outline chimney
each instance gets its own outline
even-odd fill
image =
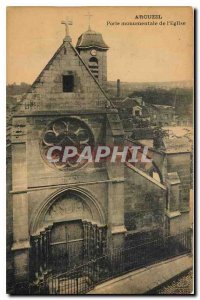
[[[117,97],[119,98],[121,95],[120,80],[121,79],[117,79]]]

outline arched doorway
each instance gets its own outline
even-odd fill
[[[68,271],[76,265],[80,265],[93,258],[101,256],[104,254],[106,247],[106,234],[107,232],[104,218],[104,214],[101,207],[91,195],[87,191],[80,189],[65,189],[54,194],[48,199],[43,204],[38,210],[38,212],[31,225],[31,251],[30,267],[32,280],[39,278],[47,273],[58,274]]]

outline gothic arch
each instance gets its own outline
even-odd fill
[[[53,193],[42,202],[39,206],[31,220],[30,227],[30,235],[36,234],[43,230],[46,226],[54,224],[45,224],[45,217],[53,205],[62,198],[62,196],[66,195],[67,196],[70,192],[71,193],[78,196],[89,209],[91,211],[91,215],[94,219],[89,221],[94,221],[102,225],[106,223],[105,216],[103,209],[95,197],[88,191],[82,188],[76,187],[65,187]]]

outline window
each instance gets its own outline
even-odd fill
[[[91,71],[95,77],[96,78],[98,79],[98,71],[99,73],[98,68],[98,61],[96,57],[91,57],[89,60],[89,67]]]
[[[63,92],[73,92],[74,88],[74,76],[72,75],[63,75]]]
[[[139,110],[135,110],[135,116],[140,116],[140,111]]]
[[[98,59],[95,57],[91,57],[89,60],[89,65],[93,66],[94,67],[98,68]]]

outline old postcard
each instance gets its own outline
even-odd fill
[[[7,7],[7,294],[19,295],[134,294],[190,294],[194,292],[193,276],[193,107],[194,13],[192,7]]]

